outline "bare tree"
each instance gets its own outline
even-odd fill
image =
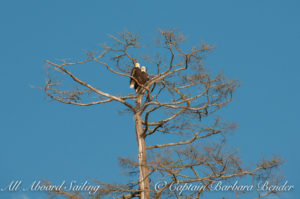
[[[236,127],[235,123],[222,122],[215,113],[229,103],[232,99],[235,89],[239,86],[239,82],[235,80],[228,80],[222,73],[214,75],[203,66],[203,58],[213,47],[203,43],[198,47],[186,48],[183,35],[173,30],[159,31],[159,38],[154,43],[155,55],[140,55],[144,47],[140,42],[138,36],[126,31],[115,36],[110,35],[112,40],[111,45],[104,44],[101,53],[90,52],[85,61],[73,62],[62,61],[58,63],[46,60],[48,66],[68,77],[77,85],[73,90],[68,91],[49,75],[44,90],[51,99],[67,104],[82,106],[88,106],[114,102],[118,102],[124,105],[127,111],[134,115],[138,148],[138,159],[120,158],[120,164],[132,173],[138,173],[139,179],[124,185],[98,182],[102,187],[92,198],[98,198],[105,196],[127,199],[137,197],[142,199],[157,198],[198,198],[216,182],[223,181],[230,183],[235,179],[249,176],[253,179],[253,183],[260,178],[270,179],[272,169],[276,168],[281,163],[280,159],[275,157],[257,164],[255,168],[244,168],[237,152],[224,147],[226,133]],[[145,92],[132,93],[122,96],[118,94],[108,93],[104,90],[83,80],[72,72],[72,65],[82,65],[88,63],[94,63],[104,67],[111,72],[129,80],[130,76],[130,71],[136,62],[140,62],[155,69],[145,85],[138,85],[144,88]],[[172,185],[183,183],[195,183],[200,182],[204,188],[192,191],[182,192],[169,190]],[[78,193],[68,193],[58,189],[54,194],[64,196],[68,198],[84,198]],[[170,142],[150,144],[151,138],[168,135]],[[257,198],[276,192],[258,193]],[[237,199],[242,192],[235,192]],[[161,180],[164,184],[156,184]]]

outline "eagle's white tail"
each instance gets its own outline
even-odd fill
[[[131,89],[134,88],[134,82],[132,82],[131,84],[130,82],[130,87]]]

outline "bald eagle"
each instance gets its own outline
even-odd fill
[[[146,67],[144,66],[142,66],[141,70],[141,74],[139,75],[137,81],[138,79],[139,84],[144,86],[145,84],[149,79],[148,75],[146,71]],[[136,92],[144,92],[144,88],[143,90],[141,86],[139,86],[136,88]]]
[[[136,63],[134,68],[132,69],[131,74],[132,77],[130,79],[130,88],[133,88],[137,91],[135,92],[140,92],[141,90],[141,86],[138,85],[144,85],[148,80],[148,74],[146,72],[146,68],[144,65],[141,69],[139,63]],[[132,78],[133,76],[134,78],[134,79]]]
[[[138,85],[136,82],[137,79],[138,82],[138,78],[141,74],[140,64],[139,63],[135,63],[135,67],[132,69],[131,73],[130,84],[130,88],[132,88],[137,89]],[[135,79],[131,78],[134,77]]]

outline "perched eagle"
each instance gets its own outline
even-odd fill
[[[146,72],[146,68],[144,65],[141,69],[139,63],[136,63],[134,68],[132,69],[131,74],[132,77],[130,79],[130,88],[133,88],[137,91],[135,92],[140,92],[141,90],[141,86],[138,85],[144,85],[148,80],[148,74]],[[134,78],[134,79],[132,78],[133,76]]]
[[[137,79],[138,82],[138,78],[141,74],[140,64],[139,63],[135,63],[135,67],[132,69],[131,73],[130,84],[130,88],[132,88],[137,89],[138,85],[136,82]],[[134,77],[135,79],[131,78]]]
[[[148,75],[146,71],[146,67],[144,66],[143,65],[141,69],[141,73],[138,77],[138,80],[139,84],[144,86],[145,84],[149,79]],[[143,90],[141,86],[138,86],[136,90],[136,92],[144,92],[144,88]]]

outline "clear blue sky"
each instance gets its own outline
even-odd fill
[[[208,56],[206,63],[212,71],[224,71],[227,76],[238,79],[243,83],[236,93],[233,101],[223,112],[223,119],[239,123],[239,129],[229,136],[228,140],[231,145],[239,148],[245,163],[252,164],[263,156],[269,157],[273,154],[279,154],[285,161],[281,171],[288,181],[296,187],[295,191],[287,193],[284,198],[296,199],[300,194],[300,178],[299,141],[300,83],[299,79],[300,71],[299,53],[300,39],[300,2],[296,0],[285,1],[281,0],[229,1],[132,1],[85,1],[63,0],[39,1],[0,1],[0,56],[1,60],[0,85],[1,90],[0,107],[0,186],[17,179],[22,180],[26,185],[37,179],[47,179],[53,182],[59,182],[64,179],[81,181],[92,178],[110,182],[119,181],[121,172],[117,164],[117,157],[135,156],[137,150],[132,115],[118,115],[119,106],[115,104],[92,107],[75,107],[45,100],[45,94],[39,90],[30,88],[30,85],[42,86],[46,78],[43,68],[45,59],[73,58],[78,60],[84,57],[87,50],[98,48],[98,44],[107,40],[107,34],[128,30],[140,34],[145,41],[150,42],[154,37],[158,28],[177,28],[188,36],[190,44],[202,41],[216,45],[214,52]],[[39,194],[29,192],[21,193],[0,192],[0,198],[15,199],[37,199]],[[85,74],[105,79],[101,73],[93,74],[88,71]],[[120,90],[128,90],[128,85],[120,84]],[[115,82],[120,83],[128,79]]]

